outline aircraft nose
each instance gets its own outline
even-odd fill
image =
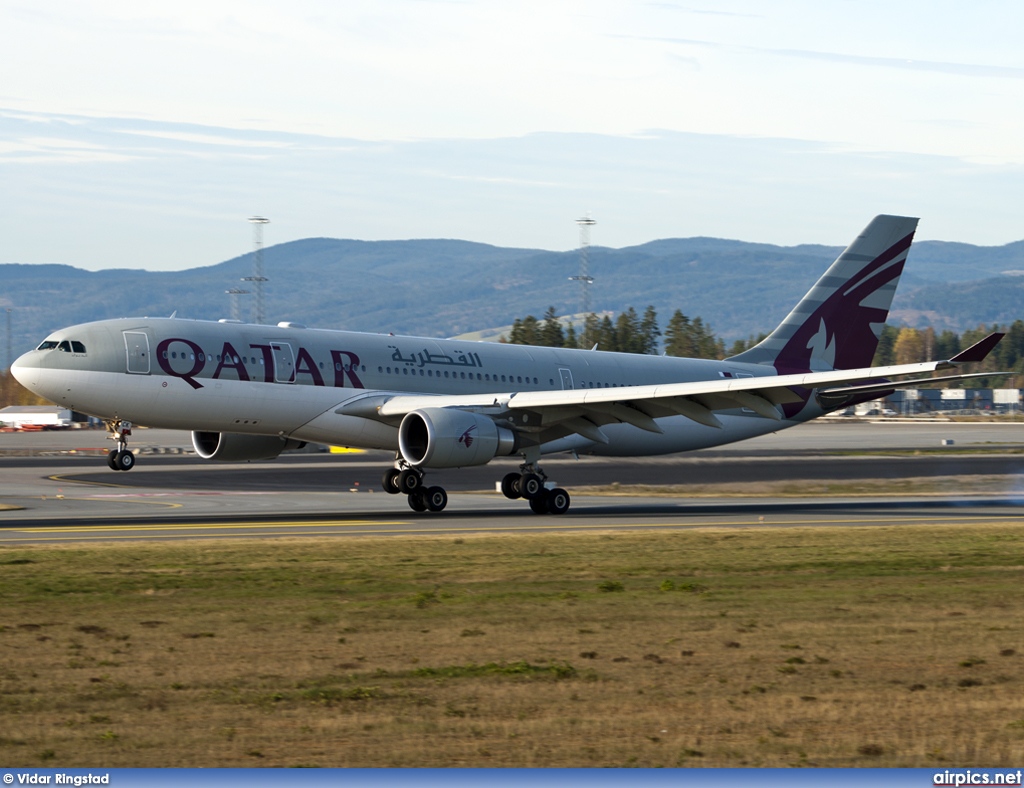
[[[32,389],[38,384],[39,372],[40,367],[34,350],[21,356],[13,362],[10,371],[17,381],[27,388]]]

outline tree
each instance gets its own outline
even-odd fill
[[[938,359],[949,359],[956,355],[960,349],[960,337],[952,331],[946,329],[936,337],[935,344],[934,357]]]
[[[534,345],[540,344],[538,340],[538,321],[534,316],[530,315],[521,320],[517,319],[514,322],[508,340],[511,344]]]
[[[565,346],[565,337],[563,331],[561,322],[557,315],[554,306],[550,306],[544,316],[544,321],[540,330],[540,344],[550,347],[561,347]]]
[[[595,313],[590,313],[585,316],[582,334],[580,337],[579,342],[581,348],[588,350],[596,343],[600,342],[598,337],[599,329],[599,322]]]
[[[614,352],[618,350],[619,346],[615,328],[609,316],[606,314],[599,323],[595,317],[596,329],[589,335],[597,345],[599,349]]]
[[[8,370],[0,373],[0,407],[5,407],[13,405],[47,405],[51,403],[26,389],[17,381]]]
[[[894,346],[900,329],[884,324],[872,363],[873,366],[888,366],[895,363]]]
[[[636,353],[642,353],[639,329],[639,319],[636,311],[632,306],[625,311],[621,313],[615,323],[615,335],[616,345],[615,350],[619,352]]]
[[[579,341],[577,337],[574,325],[570,322],[567,327],[563,347],[570,348],[579,348]]]
[[[693,343],[692,330],[690,319],[677,308],[667,326],[665,333],[665,351],[667,355],[678,357],[696,357],[696,348]]]
[[[893,347],[894,360],[896,364],[911,364],[920,362],[924,360],[925,350],[924,338],[921,332],[916,329],[905,327],[900,330]]]
[[[640,323],[639,332],[640,339],[639,352],[646,354],[657,354],[661,332],[658,326],[656,312],[653,305],[649,305],[646,309]]]

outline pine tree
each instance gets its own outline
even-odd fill
[[[609,316],[605,315],[597,324],[596,331],[591,335],[598,348],[605,351],[615,352],[619,350],[619,345],[615,328]]]
[[[549,347],[561,347],[565,346],[565,336],[563,332],[562,325],[553,306],[550,306],[545,314],[544,319],[540,332],[540,343]]]
[[[872,362],[872,366],[888,366],[895,363],[895,358],[893,350],[896,339],[900,329],[884,324],[879,340],[874,357]]]
[[[634,307],[630,307],[625,311],[621,313],[615,323],[615,331],[614,331],[617,352],[642,353],[641,345],[639,319]]]
[[[661,335],[658,325],[656,312],[653,305],[649,305],[646,309],[643,317],[640,323],[640,353],[656,355],[658,351],[659,338]]]
[[[538,340],[538,321],[534,316],[529,315],[525,318],[515,320],[508,338],[509,344],[534,345],[540,344]]]
[[[665,333],[665,349],[666,355],[678,357],[694,357],[695,351],[692,341],[692,332],[689,318],[677,309],[667,325]]]
[[[570,322],[567,327],[563,347],[575,349],[579,347],[579,343],[573,323]]]

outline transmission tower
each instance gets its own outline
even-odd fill
[[[264,292],[263,285],[268,280],[263,274],[263,225],[270,223],[269,219],[258,216],[247,219],[253,226],[254,258],[254,271],[252,277],[244,277],[241,281],[253,282],[255,287],[255,298],[253,299],[252,320],[256,325],[265,323],[264,304]]]
[[[581,310],[584,321],[582,335],[585,347],[589,345],[591,339],[588,335],[588,327],[589,323],[587,319],[591,311],[590,302],[590,287],[595,280],[589,275],[589,259],[590,229],[597,223],[588,214],[584,217],[576,220],[580,234],[580,267],[578,276],[568,278],[572,281],[579,281],[581,288]]]
[[[241,314],[239,296],[249,294],[249,290],[237,288],[232,288],[225,291],[225,293],[231,295],[231,316],[232,320],[239,321],[241,320]]]

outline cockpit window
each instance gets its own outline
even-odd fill
[[[56,349],[63,352],[81,354],[86,354],[86,348],[82,342],[74,340],[63,340],[58,343],[54,341],[46,341],[41,344],[38,349],[43,350]]]

